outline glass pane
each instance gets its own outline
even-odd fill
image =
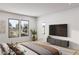
[[[9,20],[9,38],[18,37],[19,35],[19,21],[18,20],[10,19]]]
[[[21,36],[28,36],[29,32],[29,28],[28,25],[29,27],[29,22],[27,21],[21,21]]]

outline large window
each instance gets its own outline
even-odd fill
[[[9,31],[9,38],[12,38],[22,36],[28,36],[29,34],[29,21],[25,20],[23,20],[11,19],[10,17],[9,22],[9,29],[8,27]]]
[[[28,29],[29,31],[28,25],[28,21],[24,21],[26,20],[22,21],[21,21],[20,25],[21,23],[21,36],[27,36],[29,34],[28,31],[29,33]]]

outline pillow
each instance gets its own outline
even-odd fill
[[[0,55],[3,55],[2,50],[0,45]]]
[[[6,43],[2,43],[0,44],[2,48],[3,54],[8,55],[10,53],[10,49],[8,45]]]
[[[25,50],[23,46],[19,44],[17,44],[16,47],[22,52],[26,51]]]

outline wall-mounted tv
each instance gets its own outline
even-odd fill
[[[67,31],[68,31],[67,28],[67,24],[58,24],[54,25],[49,25],[49,35],[61,36],[66,37],[68,36]]]

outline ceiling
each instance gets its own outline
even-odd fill
[[[70,4],[68,3],[0,3],[0,10],[6,11],[9,12],[21,14],[25,15],[38,17],[41,16],[51,13],[54,13],[62,11],[67,10],[74,8],[79,7],[79,4],[77,3]]]

